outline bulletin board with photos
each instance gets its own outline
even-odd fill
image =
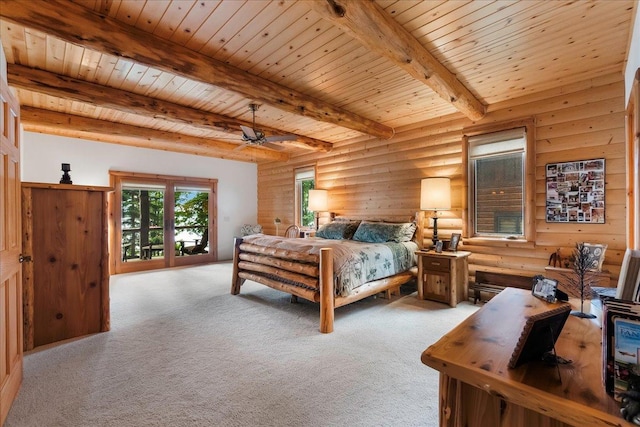
[[[546,175],[546,222],[572,223],[605,223],[605,159],[592,159],[568,162],[547,164],[545,169]]]

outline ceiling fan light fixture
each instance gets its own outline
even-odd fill
[[[240,125],[242,132],[242,139],[246,143],[237,148],[240,149],[247,145],[254,145],[267,146],[274,149],[279,150],[284,148],[276,144],[271,144],[271,142],[276,142],[296,140],[298,138],[294,135],[276,135],[267,137],[261,130],[256,129],[255,122],[255,112],[260,108],[258,104],[250,103],[249,107],[252,112],[252,126],[250,129],[248,126]]]

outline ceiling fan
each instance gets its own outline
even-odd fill
[[[273,142],[292,141],[297,139],[297,135],[279,135],[267,136],[260,130],[256,129],[255,120],[256,111],[258,110],[259,106],[258,104],[250,103],[249,107],[253,115],[253,124],[251,128],[244,125],[240,125],[242,132],[242,140],[246,142],[235,149],[241,149],[248,145],[258,145],[279,150],[283,149],[282,145],[273,144]]]

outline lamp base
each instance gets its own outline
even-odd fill
[[[438,239],[437,220],[438,220],[437,213],[437,211],[432,218],[433,220],[433,238],[432,236],[433,248],[435,249],[437,245]]]

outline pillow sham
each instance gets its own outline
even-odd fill
[[[321,238],[338,240],[345,239],[351,239],[353,236],[360,222],[358,221],[336,221],[320,226],[315,235],[317,237],[321,237]]]
[[[411,241],[416,229],[416,223],[392,223],[376,222],[362,221],[358,227],[353,237],[353,240],[372,243],[395,242],[406,242]]]

